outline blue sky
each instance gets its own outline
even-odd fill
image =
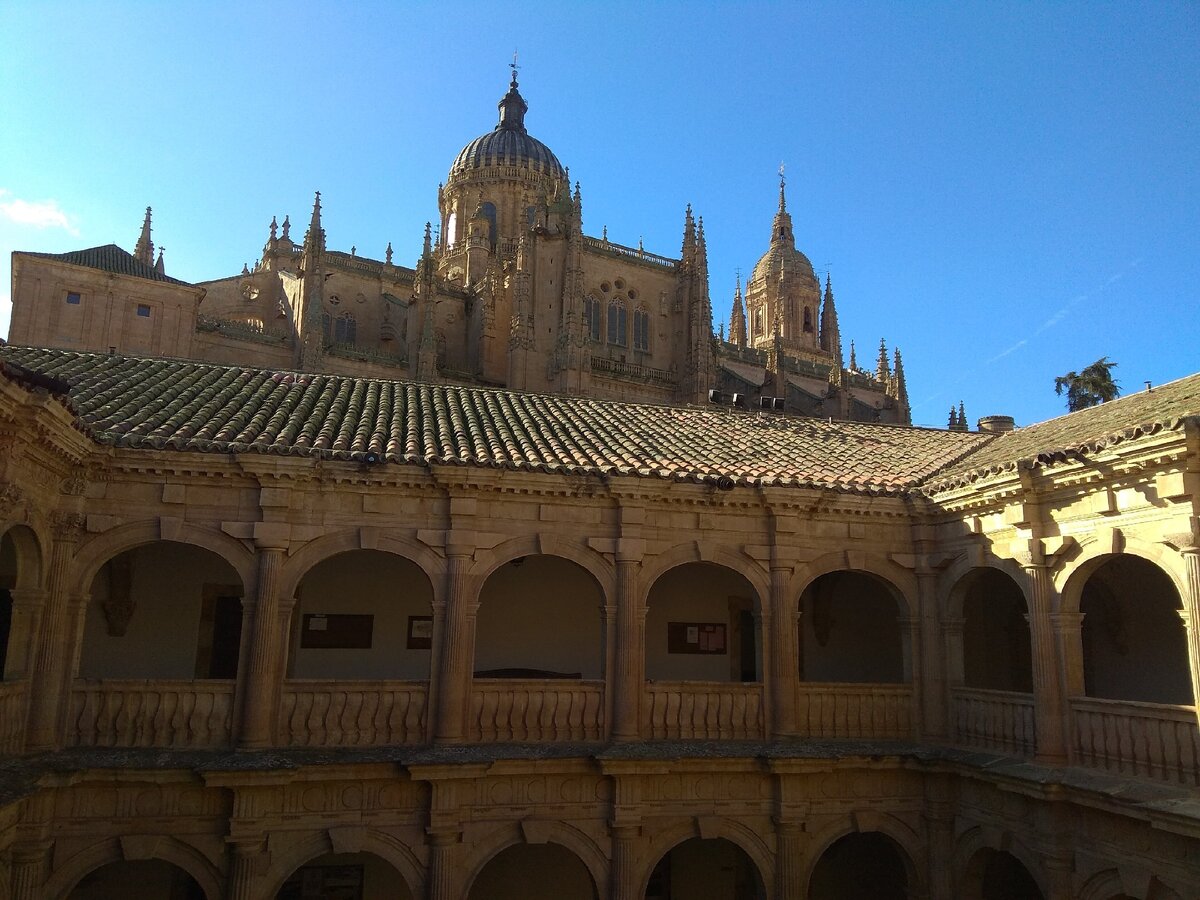
[[[0,333],[7,331],[10,250],[60,251],[113,242],[132,250],[145,205],[155,207],[154,240],[165,247],[168,274],[195,281],[233,274],[260,253],[272,214],[306,223],[314,190],[322,190],[329,246],[379,258],[390,239],[398,262],[414,263],[426,219],[436,219],[436,188],[461,146],[493,126],[515,48],[531,133],[549,145],[581,184],[586,231],[655,252],[678,254],[686,203],[705,218],[715,319],[727,322],[736,269],[750,270],[767,245],[780,163],[785,162],[797,243],[821,273],[831,271],[845,343],[856,341],[860,364],[875,359],[880,338],[903,351],[915,422],[944,426],[950,405],[963,399],[970,419],[1003,412],[1025,425],[1063,412],[1053,377],[1108,355],[1126,393],[1200,370],[1200,3],[1134,3],[492,4],[67,3],[0,1]]]

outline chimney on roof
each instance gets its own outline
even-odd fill
[[[1002,415],[980,417],[977,422],[978,431],[984,433],[1005,433],[1013,431],[1015,427],[1014,417]]]

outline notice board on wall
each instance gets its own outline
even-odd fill
[[[681,654],[723,655],[727,653],[727,627],[725,623],[708,623],[668,622],[668,653]]]
[[[302,626],[300,646],[307,649],[370,649],[372,645],[373,616],[365,614],[304,614],[302,621]]]

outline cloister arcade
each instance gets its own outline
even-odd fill
[[[935,686],[923,673],[931,658],[918,617],[926,600],[905,570],[873,562],[859,569],[818,562],[793,577],[782,621],[769,575],[754,560],[697,552],[644,563],[636,592],[639,738],[918,740],[1033,759],[1039,748],[1034,686],[1036,617],[1025,572],[1003,561],[951,569],[935,596],[949,716],[942,733],[932,732],[917,698]],[[233,748],[241,744],[255,658],[261,563],[214,538],[147,539],[147,530],[132,530],[79,554],[76,582],[86,585],[68,632],[75,634],[69,710],[64,711],[65,746]],[[439,746],[445,714],[437,685],[453,678],[447,609],[452,596],[446,560],[396,543],[355,548],[339,538],[317,553],[296,553],[280,567],[279,661],[265,683],[278,699],[271,707],[273,742],[284,747]],[[559,540],[543,552],[508,552],[479,560],[461,580],[468,629],[463,743],[582,741],[604,746],[627,684],[619,667],[623,649],[617,574]],[[1195,722],[1183,605],[1176,574],[1132,551],[1086,556],[1064,568],[1056,623],[1070,760],[1081,766],[1192,785],[1200,781],[1200,760],[1157,753],[1151,743],[1109,743],[1114,721],[1127,731],[1150,719],[1178,747]],[[802,879],[808,900],[863,896],[919,897],[927,890],[923,851],[869,828],[844,832],[806,853]],[[684,837],[639,861],[640,895],[647,899],[772,896],[779,861],[750,856],[734,842],[710,836]],[[35,530],[17,525],[0,537],[0,587],[11,604],[11,626],[0,643],[6,662],[0,705],[10,748],[22,740],[31,699],[21,689],[37,652],[40,598],[47,596],[50,568]],[[558,843],[509,842],[462,875],[463,898],[548,896],[594,900],[610,894],[612,872]],[[428,887],[366,848],[315,852],[265,878],[272,897],[305,899],[347,884],[364,899],[421,896]],[[61,886],[59,898],[106,900],[136,877],[153,896],[181,900],[213,895],[203,879],[167,860],[109,858]],[[1037,865],[998,844],[976,851],[955,866],[956,895],[972,900],[1054,897]],[[793,617],[794,664],[781,670],[773,658]],[[796,706],[781,707],[785,681]],[[1148,896],[1175,896],[1163,885]]]

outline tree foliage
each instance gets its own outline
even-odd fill
[[[1072,412],[1094,406],[1117,398],[1120,394],[1119,385],[1112,377],[1112,369],[1118,365],[1114,362],[1108,361],[1107,357],[1102,357],[1079,372],[1072,371],[1055,378],[1055,390],[1060,396],[1066,389],[1068,410]]]

